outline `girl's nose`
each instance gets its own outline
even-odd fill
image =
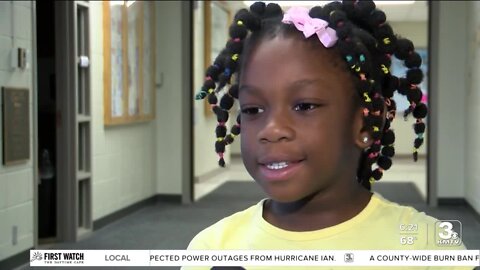
[[[289,141],[293,140],[295,135],[295,131],[293,127],[292,122],[290,118],[287,113],[278,110],[275,112],[273,111],[269,113],[264,126],[260,130],[258,134],[258,140],[262,143],[272,142]]]

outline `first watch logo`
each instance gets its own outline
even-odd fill
[[[38,252],[34,252],[32,255],[31,261],[29,262],[32,262],[36,260],[37,260],[41,261],[42,259],[43,258],[41,253],[37,251]]]
[[[82,252],[42,252],[36,251],[32,253],[32,257],[30,262],[35,262],[40,263],[40,261],[42,265],[68,265],[73,264],[77,265],[80,264],[84,264],[84,253]]]

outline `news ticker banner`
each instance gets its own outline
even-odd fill
[[[156,266],[240,266],[303,266],[480,266],[480,250],[30,250],[30,266]]]

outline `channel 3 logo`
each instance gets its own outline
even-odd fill
[[[354,254],[352,253],[345,253],[344,257],[344,261],[347,263],[353,263],[354,261]]]
[[[458,220],[440,220],[435,223],[435,242],[437,246],[458,246],[462,244],[462,223]]]

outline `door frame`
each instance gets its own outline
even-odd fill
[[[63,166],[57,166],[58,179],[57,192],[57,230],[58,240],[64,242],[74,242],[91,232],[93,228],[92,217],[92,163],[91,86],[90,65],[79,67],[78,60],[81,55],[90,59],[89,24],[89,1],[55,1],[56,61],[56,85],[58,118],[57,127],[57,158],[63,161]],[[82,104],[82,108],[79,108],[79,100]]]
[[[79,54],[77,41],[78,33],[77,11],[79,7],[88,9],[88,1],[54,1],[55,9],[54,13],[55,21],[55,56],[56,132],[56,155],[57,159],[56,168],[57,181],[56,190],[56,231],[55,242],[75,242],[83,234],[90,232],[92,226],[91,217],[91,173],[89,180],[89,185],[87,192],[86,228],[78,226],[79,216],[79,193],[78,150],[78,132],[79,122],[85,123],[85,116],[80,122],[77,107],[78,92],[78,71],[77,58]],[[32,47],[32,66],[34,94],[33,101],[33,109],[36,116],[38,105],[37,60],[37,51],[36,44],[37,36],[36,23],[37,19],[36,12],[36,3],[33,2],[32,16],[33,20],[32,27],[32,36],[33,42]],[[39,176],[38,171],[34,169],[34,246],[39,247],[38,228],[38,208],[39,204],[38,192]],[[34,142],[33,153],[35,166],[38,167],[38,118],[33,116]],[[91,125],[89,129],[90,144],[87,151],[90,164],[91,164]],[[90,76],[88,76],[88,91],[90,91]],[[88,28],[86,34],[88,35]]]
[[[432,207],[438,206],[438,162],[437,158],[438,154],[438,149],[434,146],[438,145],[438,116],[435,114],[429,114],[427,140],[427,189],[427,204]],[[438,53],[439,47],[438,41],[439,33],[439,23],[438,19],[440,3],[433,1],[428,1],[428,54],[429,60],[428,71],[429,69],[428,83],[429,89],[438,89],[438,61],[439,57]],[[433,112],[438,111],[438,97],[435,91],[429,90],[429,106],[428,104],[429,110]]]
[[[57,221],[57,242],[76,241],[76,229],[75,231],[76,218],[75,203],[77,199],[75,192],[74,180],[75,178],[75,162],[73,156],[74,151],[75,125],[75,107],[74,98],[69,90],[74,88],[72,73],[72,66],[74,59],[72,59],[72,50],[75,40],[72,29],[73,20],[72,5],[71,1],[60,1],[54,2],[55,8],[55,42],[56,76],[57,134],[57,160],[62,161],[63,164],[57,164]]]

